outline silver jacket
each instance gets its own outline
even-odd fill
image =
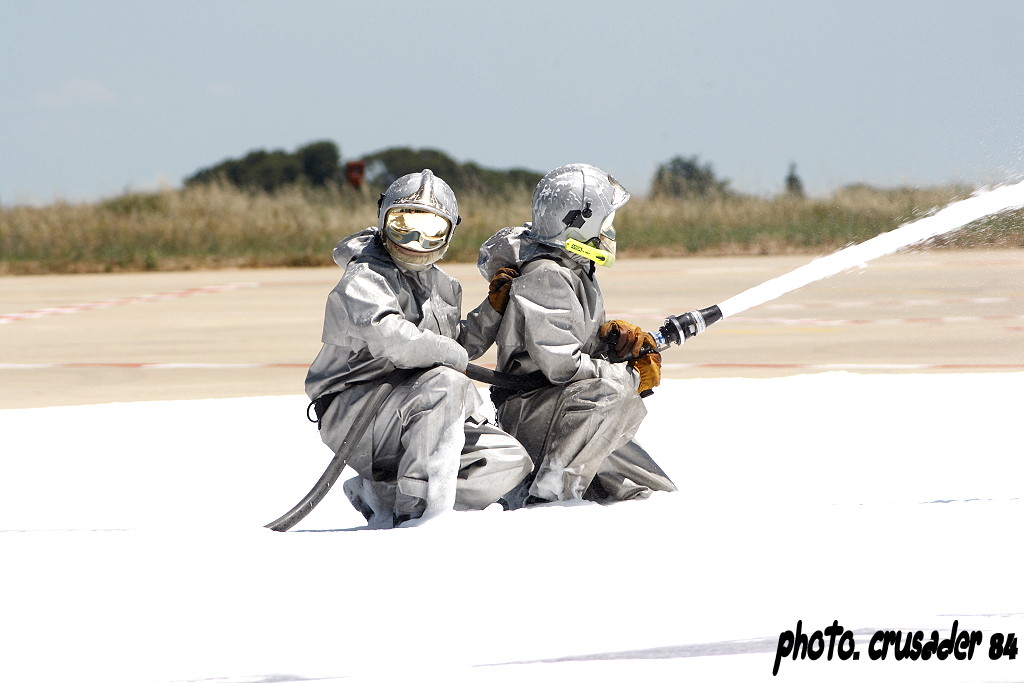
[[[372,227],[341,240],[333,250],[334,261],[346,271],[327,299],[322,335],[323,346],[307,373],[305,391],[312,400],[330,391],[339,391],[351,385],[383,377],[396,368],[428,368],[442,364],[463,373],[469,361],[482,355],[491,345],[501,317],[485,300],[464,320],[460,320],[462,291],[460,283],[436,266],[420,272],[400,269],[382,246],[378,228]]]
[[[529,223],[520,227],[504,228],[487,240],[479,250],[478,270],[489,281],[498,269],[505,266],[518,267],[522,274],[512,284],[509,304],[495,340],[498,348],[497,370],[514,374],[527,374],[540,370],[554,385],[595,378],[608,378],[638,386],[639,377],[624,363],[613,364],[602,358],[604,347],[597,333],[606,319],[603,297],[589,261],[579,262],[563,249],[531,239]]]

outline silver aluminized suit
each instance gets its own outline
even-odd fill
[[[423,368],[400,383],[388,397],[363,438],[364,443],[348,463],[360,476],[345,483],[346,494],[374,528],[386,528],[404,520],[433,515],[448,509],[482,509],[516,486],[532,468],[529,456],[515,439],[486,421],[477,387],[463,374],[468,362],[490,347],[501,316],[485,301],[460,322],[461,285],[434,265],[420,272],[399,268],[382,245],[375,226],[341,240],[334,250],[334,261],[346,271],[327,300],[321,347],[306,376],[305,389],[311,400],[332,392],[339,392],[320,419],[320,435],[325,444],[338,451],[364,401],[379,382],[397,368]]]
[[[528,225],[502,229],[481,246],[477,267],[488,280],[499,267],[513,265],[522,273],[513,282],[509,303],[497,334],[497,370],[518,375],[540,372],[555,386],[507,396],[498,409],[499,425],[520,440],[535,462],[535,476],[505,498],[514,508],[529,495],[545,500],[588,499],[609,502],[649,496],[652,490],[675,491],[675,485],[633,438],[647,411],[637,392],[639,377],[626,363],[612,363],[600,357],[604,346],[598,332],[605,319],[604,301],[591,264],[583,265],[561,248],[531,240]]]

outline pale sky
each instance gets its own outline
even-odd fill
[[[738,191],[767,195],[779,192],[792,161],[810,193],[823,196],[848,183],[922,186],[958,182],[976,185],[1019,180],[1024,172],[1024,0],[878,0],[655,0],[589,1],[383,0],[184,0],[160,1],[0,0],[0,204],[92,199],[174,185],[198,169],[257,148],[292,150],[308,142],[329,138],[339,145],[344,161],[394,145],[441,149],[456,159],[494,168],[526,167],[542,173],[569,161],[599,164],[638,195],[646,194],[656,167],[676,155],[697,155]]]

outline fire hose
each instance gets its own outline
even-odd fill
[[[618,337],[618,330],[613,330],[604,340],[608,348],[607,360],[616,363],[636,360],[651,353],[661,352],[675,345],[681,345],[688,339],[704,331],[707,327],[723,318],[722,310],[716,305],[705,308],[694,310],[675,316],[668,316],[659,330],[649,333],[655,342],[655,346],[645,344],[637,355],[618,356],[614,350]],[[491,370],[471,364],[467,367],[466,374],[471,379],[514,391],[526,391],[551,385],[545,379],[532,376],[521,376]],[[650,390],[641,395],[645,397],[654,392]]]

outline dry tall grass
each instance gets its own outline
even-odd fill
[[[297,188],[271,195],[246,193],[228,186],[212,185],[148,194],[128,194],[99,203],[0,208],[0,273],[89,272],[196,269],[226,267],[270,267],[330,265],[332,247],[340,238],[376,223],[376,198],[345,188],[315,191]],[[828,199],[810,199],[736,197],[689,201],[635,198],[617,216],[620,253],[638,256],[798,253],[819,253],[866,239],[967,195],[966,188],[908,189],[879,190],[863,186],[844,189]],[[459,207],[464,218],[446,258],[450,261],[474,261],[480,243],[500,227],[520,224],[529,218],[530,197],[527,192],[507,197],[461,194]],[[1024,247],[1024,211],[995,218],[945,241],[945,245]]]

